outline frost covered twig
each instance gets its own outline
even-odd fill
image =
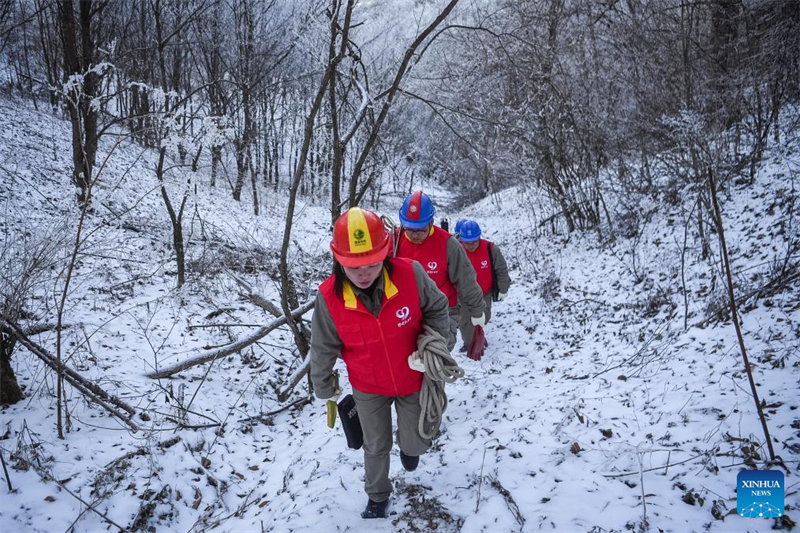
[[[266,413],[262,413],[239,420],[240,423],[257,422],[264,422],[268,417],[276,415],[293,407],[309,404],[313,401],[313,397],[305,397],[299,399],[280,408]]]
[[[702,453],[691,457],[685,460],[674,463],[667,463],[667,465],[661,466],[645,469],[641,472],[647,472],[663,469],[671,466],[676,466],[681,465],[702,457],[706,456],[706,453]],[[614,474],[603,474],[603,477],[610,478],[614,478],[625,477],[641,473],[637,469],[637,471],[625,472]]]
[[[90,510],[98,515],[106,522],[114,526],[124,533],[128,530],[116,523],[105,514],[101,512],[93,505],[87,502],[68,488],[61,482],[41,467],[16,454],[9,452],[13,457],[35,471],[44,481],[53,482],[61,489],[84,505]],[[1,448],[0,451],[7,451]]]
[[[645,532],[649,530],[649,524],[647,518],[646,495],[644,488],[644,473],[642,456],[642,452],[637,451],[637,459],[639,466],[640,483],[640,487],[642,498],[643,514],[642,518],[642,522],[640,530],[641,533]]]
[[[4,457],[1,451],[0,454],[0,461],[2,464],[2,466],[7,483],[9,491],[9,492],[13,492],[14,490],[12,486],[4,458]]]
[[[291,392],[297,385],[308,373],[310,369],[310,361],[311,357],[309,352],[306,356],[303,362],[294,373],[290,376],[286,385],[283,389],[278,392],[278,401],[282,402],[286,400]]]
[[[708,176],[711,195],[722,255],[724,263],[731,313],[731,317],[737,336],[745,368],[764,434],[771,461],[776,459],[770,434],[758,395],[756,384],[754,380],[741,329],[734,290],[730,264],[725,237],[721,212],[717,196],[713,170],[709,169]]]
[[[496,441],[499,443],[498,439],[494,438],[487,442],[484,447],[483,455],[480,473],[478,481],[478,488],[476,506],[475,513],[477,514],[479,509],[480,501],[481,489],[483,482],[483,473],[484,469],[486,452],[488,448],[488,443],[491,442]]]
[[[492,487],[496,489],[504,498],[509,509],[512,513],[515,519],[520,526],[520,527],[524,526],[525,520],[518,506],[510,492],[504,487],[496,477],[490,476],[489,477]]]

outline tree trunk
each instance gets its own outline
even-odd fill
[[[288,251],[291,240],[291,235],[297,192],[305,170],[305,166],[313,135],[313,128],[316,116],[320,108],[333,72],[344,57],[345,45],[343,43],[340,53],[335,57],[330,59],[318,88],[305,122],[302,145],[297,160],[297,166],[295,170],[290,188],[289,200],[280,257],[281,291],[281,304],[289,326],[293,333],[301,358],[305,357],[309,349],[308,341],[292,316],[292,308],[297,306],[297,297],[292,275],[289,269],[288,260]],[[331,41],[335,42],[340,31],[342,42],[347,43],[354,0],[348,0],[346,9],[344,22],[340,30],[338,24],[339,6],[337,0],[333,0],[333,5],[331,11]]]
[[[257,217],[259,214],[259,204],[258,193],[257,172],[253,168],[252,162],[252,158],[247,158],[251,160],[250,166],[250,170],[252,193],[252,197],[253,203],[254,213]]]
[[[247,168],[244,145],[246,143],[241,139],[235,143],[237,172],[237,177],[233,191],[233,199],[237,202],[241,200],[241,192],[243,188],[245,175]]]
[[[92,19],[97,10],[92,0],[81,0],[79,8],[79,29],[75,17],[73,0],[59,0],[58,5],[60,17],[64,60],[65,83],[73,76],[82,76],[83,83],[69,90],[65,97],[66,103],[69,110],[72,132],[73,169],[72,180],[76,188],[79,205],[90,203],[89,191],[98,142],[97,112],[91,102],[98,95],[99,81],[97,73],[89,70],[96,60],[96,44],[93,39],[92,30]],[[80,37],[80,48],[77,40],[78,30]]]
[[[331,81],[329,84],[329,96],[331,127],[331,153],[332,157],[331,166],[331,202],[330,206],[331,218],[331,224],[332,226],[341,214],[341,185],[342,155],[343,147],[341,146],[338,116],[336,100],[336,72],[334,71],[331,76]],[[329,49],[329,61],[332,61],[335,56],[335,43],[332,39]]]
[[[211,149],[211,153],[212,157],[211,162],[211,170],[210,187],[215,187],[217,174],[218,170],[221,160],[222,150],[220,146],[213,146]]]
[[[185,256],[184,241],[182,227],[182,217],[188,196],[184,193],[180,208],[176,214],[166,189],[164,178],[164,163],[166,155],[166,148],[162,147],[159,151],[159,159],[156,172],[160,185],[160,191],[171,222],[173,238],[173,246],[176,254],[177,272],[177,280],[178,288],[182,287],[185,282]]]
[[[5,405],[9,405],[14,404],[24,398],[24,396],[19,386],[11,364],[11,357],[15,344],[15,340],[9,335],[4,332],[0,332],[0,404]]]

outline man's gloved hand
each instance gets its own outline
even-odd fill
[[[334,391],[333,395],[327,398],[323,399],[319,399],[326,409],[327,417],[327,424],[329,428],[333,428],[335,425],[335,423],[337,412],[338,401],[343,389],[337,387]]]
[[[336,403],[338,403],[339,400],[342,393],[342,389],[337,387],[334,391],[333,395],[328,398],[323,399],[318,398],[316,399],[324,405],[328,405],[327,404],[328,401],[332,401]]]
[[[423,362],[416,351],[408,356],[408,364],[411,369],[419,372],[424,373],[425,371],[425,367]]]
[[[324,399],[318,399],[323,405],[327,405],[328,400],[338,404],[339,399],[341,395],[341,393],[339,392],[328,398]]]
[[[500,292],[498,295],[498,301],[502,301],[506,298],[507,294],[506,292]]]
[[[473,326],[479,326],[483,327],[487,324],[486,323],[485,313],[482,313],[480,317],[471,317],[471,322]]]

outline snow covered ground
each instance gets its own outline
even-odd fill
[[[358,516],[364,505],[362,452],[347,449],[341,428],[327,429],[322,405],[284,408],[308,394],[301,384],[287,402],[277,403],[276,393],[298,364],[288,329],[279,329],[238,354],[154,381],[144,374],[245,336],[273,318],[248,301],[223,265],[245,278],[261,295],[277,303],[276,273],[286,199],[270,190],[262,192],[262,215],[254,218],[248,198],[234,203],[226,190],[212,191],[204,168],[186,214],[188,283],[177,291],[168,217],[157,188],[154,153],[121,143],[104,168],[65,313],[64,353],[69,365],[148,416],[134,418],[141,431],[132,432],[66,386],[71,429],[64,440],[56,439],[54,381],[39,359],[20,347],[11,360],[27,398],[0,413],[0,443],[14,491],[1,481],[0,531],[114,531],[112,522],[133,531],[492,531],[756,531],[792,525],[800,502],[797,470],[800,453],[800,285],[746,302],[742,327],[777,454],[785,461],[787,517],[780,521],[739,517],[736,513],[736,475],[743,467],[764,462],[766,449],[732,323],[707,320],[709,307],[722,293],[717,237],[712,234],[712,259],[700,260],[699,245],[690,233],[684,266],[689,308],[683,308],[681,258],[687,204],[654,212],[640,238],[601,243],[596,233],[554,235],[540,225],[536,199],[523,190],[508,189],[460,212],[439,211],[453,221],[460,216],[474,217],[507,257],[514,283],[506,301],[495,305],[487,334],[490,345],[482,362],[459,358],[467,376],[446,389],[450,400],[441,435],[414,473],[403,472],[395,447],[391,475],[396,486],[389,520],[365,522]],[[26,103],[0,99],[0,222],[5,266],[22,263],[26,252],[50,243],[63,258],[74,244],[78,213],[69,185],[69,124],[31,109]],[[752,185],[730,183],[722,200],[729,249],[740,293],[763,285],[798,233],[796,215],[800,146],[767,155]],[[328,270],[329,217],[323,201],[305,198],[299,203],[290,262],[300,280],[301,302],[310,298]],[[60,266],[47,272],[28,305],[32,323],[52,321],[64,279]],[[380,210],[396,218],[398,195],[387,195]],[[53,330],[34,336],[37,343],[54,353]],[[180,196],[185,177],[174,175],[169,194]],[[113,140],[105,138],[100,153],[111,151]]]

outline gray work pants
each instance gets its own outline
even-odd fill
[[[363,441],[365,472],[365,491],[372,501],[381,502],[389,498],[393,488],[389,479],[390,455],[392,444],[392,423],[391,406],[394,402],[397,415],[397,440],[400,450],[408,456],[420,456],[430,448],[431,441],[420,436],[418,430],[418,425],[421,409],[419,402],[419,392],[410,395],[394,397],[364,393],[354,389],[353,395],[363,432]]]
[[[471,320],[471,316],[465,306],[461,305],[460,308],[461,309],[458,327],[459,327],[464,345],[468,348],[472,340],[474,329]],[[487,325],[491,317],[492,296],[490,292],[484,295],[486,323]],[[453,344],[455,346],[455,339]]]

